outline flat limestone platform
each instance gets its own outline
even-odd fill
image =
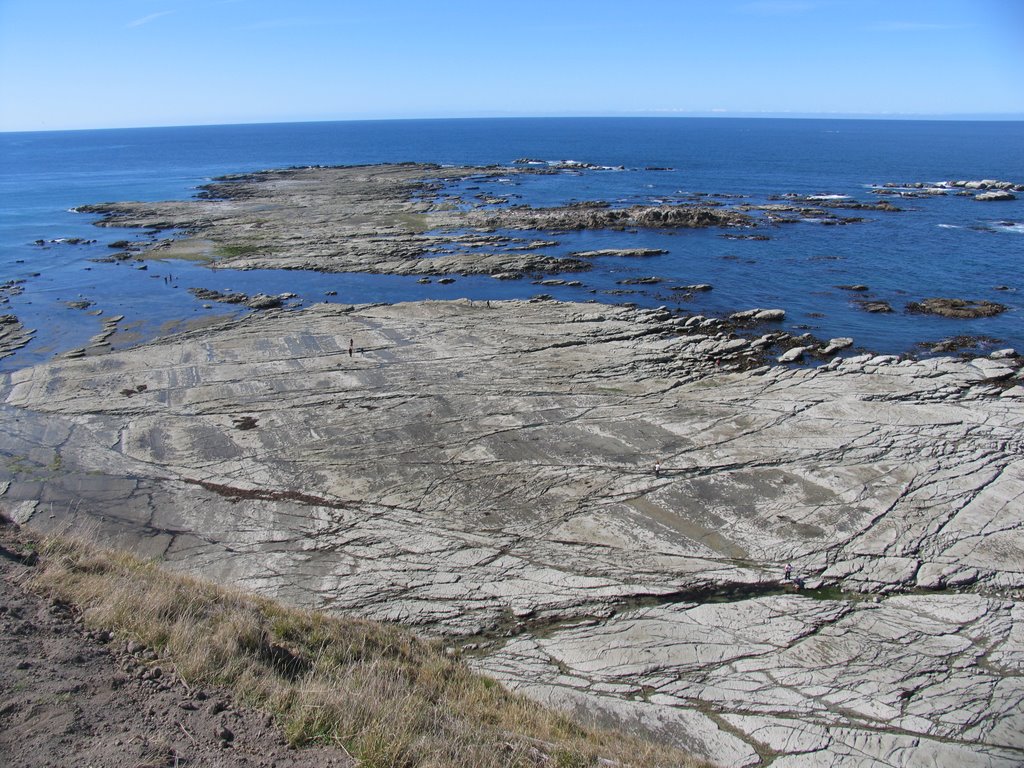
[[[475,665],[537,696],[630,722],[729,765],[924,765],[1018,765],[1024,762],[1024,441],[1024,402],[1017,361],[858,357],[815,368],[764,367],[737,372],[727,363],[756,343],[688,329],[666,313],[590,304],[466,301],[378,306],[319,305],[300,312],[270,311],[124,352],[60,361],[12,373],[0,380],[0,506],[35,529],[74,527],[198,574],[296,603],[411,624],[463,647]],[[809,590],[800,594],[782,576],[788,562]]]
[[[744,212],[701,204],[643,205],[614,210],[600,204],[546,208],[510,206],[507,198],[489,200],[487,204],[461,197],[445,187],[471,179],[528,175],[545,172],[531,167],[447,167],[419,164],[388,164],[363,166],[293,168],[226,177],[204,187],[201,199],[158,202],[127,202],[82,206],[80,212],[104,214],[98,225],[174,231],[172,238],[141,246],[151,258],[205,259],[215,266],[242,269],[270,268],[408,275],[490,274],[508,279],[540,274],[584,271],[590,268],[588,258],[609,253],[644,254],[645,250],[599,251],[560,258],[543,252],[558,242],[519,236],[512,232],[623,228],[633,226],[661,228],[752,227],[756,221]]]

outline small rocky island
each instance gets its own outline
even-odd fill
[[[752,309],[724,319],[678,316],[665,310],[550,301],[314,305],[298,311],[274,306],[131,349],[23,368],[0,378],[0,505],[19,522],[40,530],[81,529],[182,570],[296,604],[406,624],[461,650],[477,668],[539,699],[626,724],[730,766],[909,765],[1018,766],[1024,762],[1024,377],[1013,350],[986,357],[910,360],[867,354],[832,357],[854,345],[849,337],[820,344],[776,332],[782,309]],[[591,205],[539,210],[466,206],[438,195],[440,179],[465,178],[467,169],[415,166],[375,166],[355,169],[301,169],[242,177],[209,187],[207,199],[178,203],[104,205],[105,224],[176,231],[155,244],[158,254],[199,253],[231,267],[387,271],[409,274],[560,272],[587,268],[586,252],[553,263],[540,239],[515,235],[516,228],[639,225],[757,228],[756,213],[691,205],[620,210]]]

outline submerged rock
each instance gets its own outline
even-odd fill
[[[890,313],[894,311],[892,307],[887,301],[873,300],[864,300],[855,302],[862,310],[872,313]]]

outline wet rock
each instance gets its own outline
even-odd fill
[[[606,249],[576,252],[571,253],[570,255],[577,258],[588,258],[617,257],[624,258],[647,257],[668,254],[668,250],[652,248],[637,248],[635,249]]]
[[[1012,201],[1017,199],[1013,193],[1003,190],[994,190],[991,191],[980,193],[974,196],[974,199],[978,201],[988,202],[1001,201]]]
[[[654,276],[648,276],[650,277],[630,278],[617,281],[617,284],[624,285],[652,285],[661,283],[664,279],[662,278]]]
[[[958,189],[969,190],[1003,190],[1024,191],[1024,184],[994,179],[984,179],[982,180],[950,180],[938,182],[912,182],[900,183],[888,182],[883,185],[887,189],[920,190],[927,192],[939,192]]]
[[[752,309],[734,313],[729,316],[729,320],[743,322],[749,321],[756,322],[776,322],[785,319],[785,311],[781,309]]]
[[[766,235],[760,234],[755,235],[751,234],[745,234],[726,233],[718,235],[724,239],[735,240],[758,241],[766,241],[770,239],[770,237]]]
[[[971,300],[952,298],[928,298],[918,302],[908,302],[907,309],[911,313],[932,314],[950,318],[963,319],[972,319],[995,316],[1005,311],[1007,306],[985,300]]]
[[[753,222],[750,217],[737,211],[722,211],[704,206],[685,205],[671,206],[633,206],[629,208],[612,208],[593,204],[583,205],[578,204],[554,208],[515,208],[494,212],[479,213],[470,219],[476,226],[495,228],[575,230],[584,229],[600,229],[634,227],[655,228],[698,228],[718,226],[750,226]],[[638,253],[633,255],[654,255]]]
[[[27,345],[33,338],[35,331],[24,327],[18,318],[12,314],[0,315],[0,359],[8,356]]]
[[[821,354],[825,356],[829,356],[833,355],[837,352],[852,346],[855,341],[849,337],[837,337],[829,340],[828,344],[821,349]]]
[[[781,309],[764,309],[766,310],[761,310],[754,315],[752,319],[757,322],[781,322],[785,317],[785,311]]]
[[[283,302],[281,297],[277,296],[270,296],[263,294],[258,294],[244,302],[248,308],[258,310],[275,308],[282,306]]]
[[[859,301],[855,303],[863,310],[872,313],[889,313],[893,312],[891,305],[885,301]]]
[[[215,290],[198,287],[194,287],[187,290],[198,299],[206,301],[215,301],[232,304],[242,304],[249,300],[248,295],[241,293],[225,293]]]
[[[783,364],[797,362],[803,359],[804,354],[808,351],[808,347],[802,346],[797,346],[788,350],[777,358],[778,362]]]

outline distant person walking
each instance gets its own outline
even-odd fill
[[[350,342],[348,351],[349,357],[352,357],[354,353],[354,339],[350,339]]]
[[[662,470],[662,466],[660,461],[656,461],[653,469],[655,477],[660,477]]]

